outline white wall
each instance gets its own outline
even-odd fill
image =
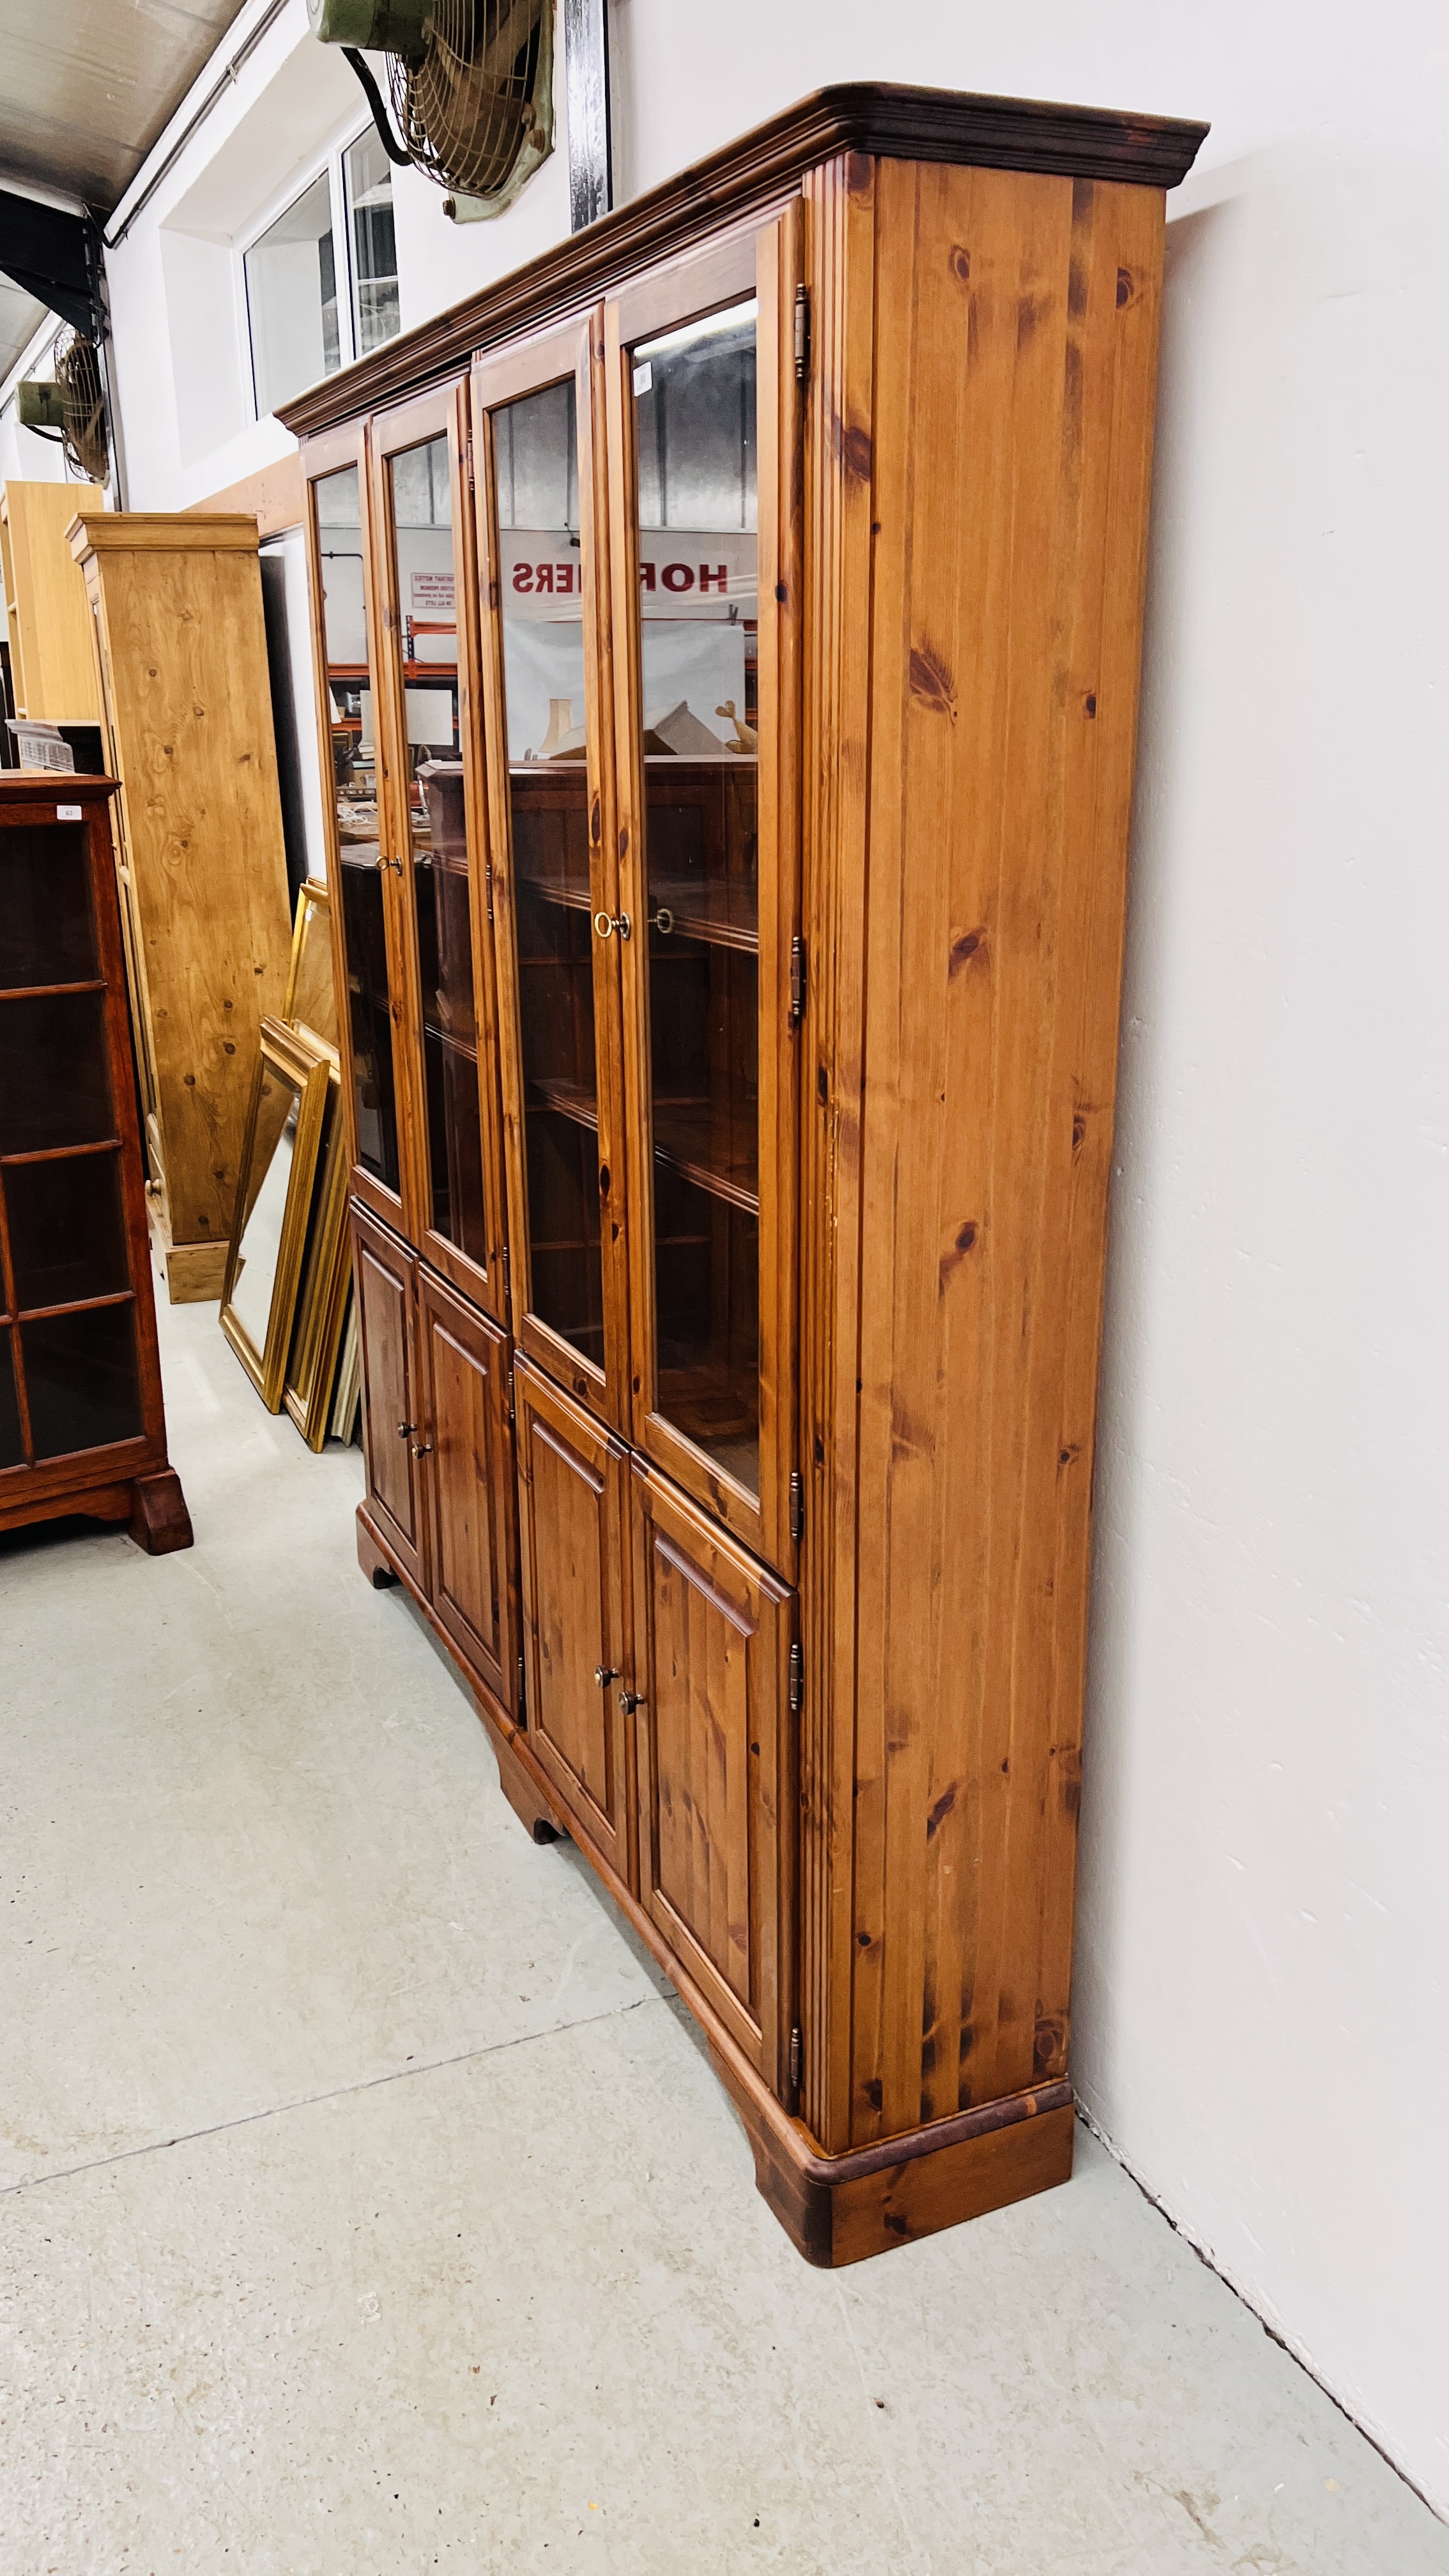
[[[1445,133],[1449,64],[1440,7],[1212,0],[1192,11],[1139,0],[1004,11],[978,0],[740,0],[728,11],[613,0],[619,175],[633,192],[826,80],[869,75],[1209,117],[1215,131],[1172,212],[1103,1414],[1075,2053],[1082,2094],[1133,2169],[1444,2511],[1449,2512],[1449,2258],[1441,2172],[1449,2115],[1445,2023],[1449,1457],[1449,871],[1445,829],[1449,679]],[[565,225],[560,158],[500,223],[451,233],[421,181],[398,190],[404,317],[410,324],[530,254]],[[211,459],[181,462],[152,353],[162,345],[138,226],[135,295],[122,286],[123,387],[137,501],[198,497],[274,454],[282,433],[253,425]]]

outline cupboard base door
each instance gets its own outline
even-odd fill
[[[422,1590],[427,1587],[426,1538],[422,1507],[421,1460],[413,1453],[424,1441],[414,1338],[416,1264],[406,1248],[384,1232],[354,1204],[352,1211],[355,1291],[362,1371],[362,1410],[368,1485],[368,1510],[399,1560]]]
[[[624,1688],[623,1575],[626,1451],[594,1420],[519,1359],[514,1372],[528,1741],[552,1786],[589,1839],[626,1885],[632,1884],[627,1718],[619,1699]]]
[[[794,1597],[679,1495],[636,1462],[632,1479],[634,1693],[639,1695],[640,1901],[752,2065],[777,2094],[785,2085],[786,1952],[779,1933],[789,1900],[778,1820],[787,1803],[789,1662]]]
[[[517,1666],[512,1609],[512,1463],[506,1383],[509,1351],[507,1337],[422,1269],[419,1273],[419,1322],[428,1427],[432,1602],[437,1618],[468,1663],[482,1675],[511,1714],[517,1703]]]

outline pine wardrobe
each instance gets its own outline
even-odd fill
[[[761,2192],[810,2261],[845,2264],[1066,2179],[1073,2154],[1068,2022],[1095,1409],[1164,222],[1202,126],[945,93],[847,86],[822,93],[288,407],[309,491],[319,711],[329,776],[368,1482],[358,1530],[364,1570],[408,1585],[473,1691],[511,1802],[539,1838],[570,1833],[695,2014],[752,2142]]]

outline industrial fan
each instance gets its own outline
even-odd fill
[[[320,41],[341,45],[368,96],[382,141],[394,161],[409,161],[450,195],[448,210],[459,221],[503,212],[553,147],[553,0],[308,0],[309,26]],[[392,133],[378,89],[361,49],[386,52],[400,143]]]
[[[58,334],[51,353],[55,379],[23,382],[18,389],[18,414],[21,425],[61,440],[69,467],[82,480],[104,486],[110,477],[105,401],[98,354],[93,340],[72,328]]]

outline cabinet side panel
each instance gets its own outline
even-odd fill
[[[856,1538],[856,1323],[859,1299],[859,1195],[869,743],[873,310],[876,163],[852,153],[808,175],[804,186],[812,348],[805,414],[805,649],[802,896],[808,991],[801,1062],[801,1458],[807,1496],[801,1568],[804,1687],[800,1723],[800,1925],[801,2116],[831,2153],[850,2142]]]
[[[172,1226],[178,1240],[227,1240],[261,1017],[281,1012],[290,954],[290,925],[258,566],[255,555],[140,549],[108,556],[100,568],[113,728],[124,780],[126,837],[152,1013],[152,1037]]]
[[[871,749],[860,1203],[858,1543],[852,2140],[887,2135],[1059,2073],[1065,2057],[1092,1453],[1162,224],[1157,192],[1029,175],[882,162],[877,171]]]

